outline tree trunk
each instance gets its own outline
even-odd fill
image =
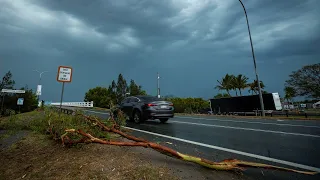
[[[239,91],[241,97],[242,95],[241,88],[239,88]]]
[[[290,103],[289,98],[287,98],[288,110],[290,110]]]
[[[229,90],[226,90],[228,95],[231,97]]]

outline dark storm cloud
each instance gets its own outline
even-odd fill
[[[68,100],[82,100],[84,92],[89,88],[100,85],[105,86],[120,73],[124,74],[127,79],[133,78],[149,92],[155,94],[155,74],[159,71],[162,77],[161,85],[163,94],[175,94],[181,96],[193,96],[210,97],[215,94],[216,79],[220,79],[225,73],[242,73],[254,79],[252,60],[247,28],[243,10],[238,0],[192,0],[188,1],[182,0],[119,0],[115,1],[107,0],[88,1],[72,0],[1,0],[0,5],[0,65],[1,75],[11,68],[18,83],[36,87],[35,74],[30,73],[32,69],[49,70],[53,72],[47,75],[48,80],[43,82],[44,88],[43,97],[55,100],[59,98],[60,84],[54,81],[56,68],[60,65],[71,65],[75,70],[74,80],[66,91]],[[320,14],[320,0],[293,0],[265,1],[243,0],[248,13],[260,76],[267,86],[267,90],[273,92],[282,91],[284,82],[290,72],[306,64],[318,62],[320,55],[318,50],[320,39],[320,26],[318,18]]]
[[[171,7],[169,1],[147,1],[149,0],[142,1],[138,0],[128,1],[97,1],[93,3],[88,1],[80,3],[77,1],[38,1],[45,6],[54,10],[67,12],[83,20],[90,25],[95,26],[97,31],[108,34],[112,34],[116,33],[123,28],[130,27],[134,29],[137,36],[146,40],[162,39],[173,38],[173,39],[180,38],[184,39],[186,34],[172,29],[165,21],[165,19],[176,15],[177,11]]]

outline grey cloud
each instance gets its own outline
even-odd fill
[[[139,82],[150,93],[155,93],[155,75],[157,71],[163,76],[162,85],[162,93],[167,94],[174,94],[182,96],[190,96],[211,97],[217,92],[214,88],[217,79],[221,78],[225,73],[242,73],[249,76],[251,80],[254,78],[250,44],[243,10],[238,0],[212,1],[174,1],[167,0],[161,1],[155,0],[113,1],[101,0],[97,1],[59,0],[2,0],[0,4],[0,53],[1,59],[0,73],[12,69],[18,82],[27,83],[32,87],[36,86],[34,79],[25,75],[31,69],[41,69],[53,71],[48,77],[51,81],[44,82],[44,98],[55,100],[59,98],[59,84],[54,81],[57,65],[72,65],[75,70],[74,82],[69,85],[67,100],[82,100],[84,92],[89,88],[99,85],[106,86],[122,72],[127,79],[132,78]],[[267,86],[267,91],[282,91],[284,82],[290,72],[308,63],[313,63],[318,61],[320,55],[318,50],[320,37],[320,24],[317,18],[320,14],[320,3],[316,0],[297,1],[293,0],[266,1],[242,0],[247,8],[258,65],[259,73]],[[181,87],[187,88],[182,92]]]

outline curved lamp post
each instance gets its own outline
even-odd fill
[[[263,100],[261,88],[260,83],[258,76],[257,70],[255,57],[253,45],[251,35],[248,19],[246,10],[244,5],[241,0],[238,1],[241,3],[241,4],[243,8],[245,14],[247,25],[250,41],[251,48],[252,54],[254,65],[255,74],[256,76],[256,80],[258,84],[258,88],[259,94],[260,104],[263,118],[264,117],[265,117],[264,105]]]
[[[41,85],[42,74],[45,73],[49,72],[50,71],[45,71],[41,72],[37,70],[32,70],[39,73],[39,80],[38,85]],[[38,95],[38,102],[39,100],[39,96],[41,95]]]

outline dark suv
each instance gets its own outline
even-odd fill
[[[130,120],[136,122],[134,123],[139,123],[144,121],[148,119],[158,119],[163,123],[167,122],[169,118],[175,117],[174,116],[174,110],[173,103],[163,100],[163,99],[152,96],[144,96],[141,95],[137,96],[131,96],[126,98],[120,103],[119,108],[128,116]]]

